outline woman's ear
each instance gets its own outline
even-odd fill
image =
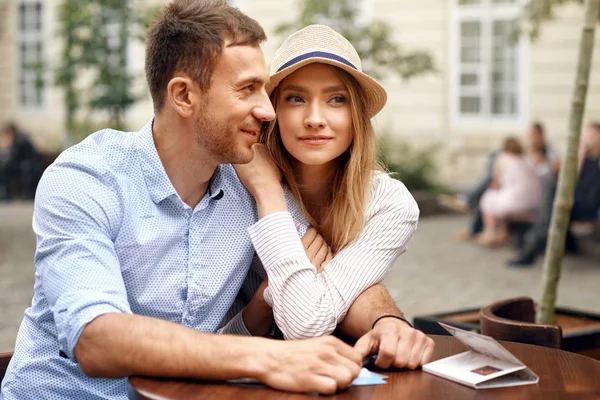
[[[200,89],[191,78],[183,73],[172,78],[169,82],[167,88],[167,99],[180,116],[185,118],[190,117],[194,114],[194,110],[199,98],[195,92]]]

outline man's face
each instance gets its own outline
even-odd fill
[[[227,46],[227,42],[211,77],[211,87],[203,96],[203,101],[198,108],[195,120],[195,130],[196,142],[219,163],[249,163],[253,157],[252,145],[257,142],[259,132],[263,122],[272,120],[276,115],[264,87],[270,78],[263,53],[259,45]]]
[[[589,156],[596,157],[600,156],[600,130],[593,126],[588,126],[582,138],[582,145],[586,150]]]

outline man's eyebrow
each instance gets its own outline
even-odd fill
[[[250,76],[252,77],[243,78],[237,81],[236,82],[236,86],[245,86],[251,84],[257,84],[261,85],[267,82],[263,79],[257,76]]]

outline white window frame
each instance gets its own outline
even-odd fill
[[[493,47],[492,46],[492,21],[497,20],[521,19],[523,7],[527,0],[516,0],[515,4],[498,4],[492,5],[492,0],[480,0],[482,4],[470,5],[460,5],[460,0],[452,0],[451,5],[451,47],[449,64],[450,78],[450,94],[449,109],[452,126],[480,126],[486,123],[495,122],[500,129],[504,129],[512,127],[519,128],[526,124],[528,119],[529,99],[528,83],[529,79],[529,41],[525,34],[517,38],[518,80],[516,84],[516,92],[518,101],[516,114],[512,115],[493,115],[491,109],[491,68]],[[482,100],[480,114],[464,114],[460,112],[461,78],[461,73],[464,72],[460,59],[461,43],[460,31],[461,23],[470,20],[480,22],[482,31],[480,47],[482,51],[480,56],[481,62],[479,68],[479,94]]]
[[[49,57],[48,57],[50,30],[50,5],[47,1],[41,0],[19,0],[14,3],[13,15],[15,15],[14,21],[15,49],[15,65],[14,96],[16,108],[22,111],[32,111],[37,112],[46,110],[48,103],[49,88],[51,84],[50,75],[48,71],[42,71],[42,79],[44,82],[44,86],[41,90],[41,100],[39,104],[23,104],[21,100],[21,86],[20,82],[23,76],[34,85],[36,79],[35,72],[31,71],[26,71],[22,68],[21,49],[22,42],[37,42],[41,43],[41,53],[42,61],[47,68]],[[21,30],[21,20],[20,9],[21,5],[34,5],[37,3],[42,4],[41,23],[41,29],[37,32],[31,32],[24,34]]]

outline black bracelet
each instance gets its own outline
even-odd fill
[[[373,330],[377,322],[384,318],[394,318],[402,321],[409,325],[412,328],[414,328],[412,324],[407,320],[404,318],[400,316],[388,314],[378,317],[372,324],[372,328]]]

